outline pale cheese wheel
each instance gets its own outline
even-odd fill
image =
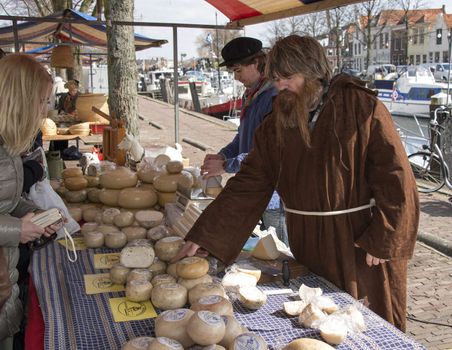
[[[71,191],[67,190],[64,195],[67,202],[72,203],[77,203],[85,201],[87,197],[87,193],[86,190]]]
[[[99,178],[100,180],[100,184],[103,188],[112,189],[121,189],[131,187],[135,187],[137,183],[138,179],[137,174],[129,169],[124,167],[118,167],[113,170],[107,171],[101,174]]]
[[[87,181],[87,186],[90,187],[95,187],[99,186],[100,182],[99,177],[97,176],[91,176],[85,175],[84,177]]]
[[[154,160],[153,163],[155,167],[160,168],[164,166],[169,162],[171,161],[171,159],[168,155],[164,154],[161,154],[154,158]]]
[[[182,238],[175,236],[171,236],[163,238],[156,242],[155,247],[155,252],[157,257],[161,260],[165,261],[169,261],[175,257],[184,244],[184,240]]]
[[[60,196],[61,197],[65,198],[65,193],[69,190],[63,185],[61,185],[55,190]]]
[[[297,301],[293,301],[285,302],[283,304],[283,308],[286,313],[291,316],[296,316],[300,315],[303,310],[307,305],[305,301],[299,300],[295,300]]]
[[[125,233],[128,241],[132,241],[138,239],[145,239],[146,237],[146,229],[142,227],[136,226],[129,226],[127,227],[123,227],[121,231]]]
[[[110,279],[114,284],[118,284],[125,285],[127,281],[127,277],[130,271],[130,269],[126,267],[119,263],[117,263],[111,267],[110,272]]]
[[[207,187],[205,191],[205,194],[208,196],[215,198],[220,194],[223,189],[223,187]]]
[[[98,213],[102,213],[102,210],[98,208],[92,207],[90,207],[83,210],[83,220],[86,222],[94,222]]]
[[[178,177],[177,182],[178,180],[178,186],[179,186],[185,189],[189,189],[193,187],[194,185],[194,179],[193,175],[189,172],[185,170],[181,170],[183,171],[179,174],[178,173]]]
[[[221,296],[217,295],[210,295],[202,297],[192,304],[190,309],[194,311],[199,311],[203,310],[215,312],[217,314],[221,316],[226,315],[233,315],[233,308],[231,302],[225,298]]]
[[[152,264],[148,269],[153,273],[153,276],[161,275],[165,274],[167,266],[165,262],[160,260],[157,258],[155,258],[153,263]],[[174,282],[176,282],[175,279]]]
[[[178,278],[177,271],[177,263],[173,263],[168,265],[166,270],[167,274],[168,274],[176,278]]]
[[[69,214],[74,220],[78,222],[82,220],[82,212],[81,208],[75,207],[69,207],[68,210]]]
[[[154,242],[155,242],[161,239],[162,238],[167,237],[171,235],[168,229],[165,225],[158,225],[158,226],[151,228],[147,231],[147,238]]]
[[[125,294],[127,299],[134,302],[141,302],[146,301],[150,299],[151,293],[153,288],[151,283],[149,281],[142,279],[136,279],[128,282],[126,286]]]
[[[147,268],[151,266],[154,260],[155,255],[154,250],[148,240],[135,240],[130,242],[127,246],[122,249],[120,257],[120,261],[123,266],[130,268]]]
[[[115,232],[119,232],[119,230],[116,226],[112,225],[100,224],[102,225],[98,225],[97,230],[105,234]]]
[[[174,310],[169,310],[165,311],[158,316],[155,322],[155,333],[157,337],[167,337],[175,340],[181,343],[184,348],[188,348],[194,344],[193,340],[189,337],[186,331],[186,327],[190,319],[194,313],[192,310],[186,309],[176,309]]]
[[[88,248],[99,248],[103,246],[105,241],[105,238],[103,233],[95,231],[91,231],[93,232],[88,232],[83,235],[85,244]]]
[[[178,175],[176,174],[161,174],[163,175],[155,176],[153,184],[156,190],[160,192],[173,192],[173,193],[177,191],[178,181]]]
[[[131,340],[122,346],[122,350],[148,350],[149,343],[155,338],[151,337],[139,337]]]
[[[152,273],[148,270],[144,268],[135,268],[137,269],[132,269],[127,276],[127,283],[134,280],[145,280],[150,282],[152,278]]]
[[[102,189],[99,194],[99,198],[100,202],[106,205],[111,206],[118,206],[118,201],[120,190],[110,189]]]
[[[158,308],[163,310],[167,310],[180,308],[184,306],[187,302],[187,289],[184,287],[176,283],[164,283],[155,287],[152,292],[151,299],[153,305]]]
[[[256,286],[257,280],[255,276],[246,273],[240,272],[229,272],[224,275],[221,283],[226,290],[237,291],[240,287],[249,286]]]
[[[158,337],[151,341],[149,345],[148,350],[183,350],[184,348],[181,343],[173,339],[165,337]]]
[[[209,345],[205,347],[200,348],[203,350],[226,350],[226,348],[220,345],[216,344],[211,344],[213,345]]]
[[[212,278],[210,275],[206,274],[205,275],[199,278],[191,279],[186,279],[179,277],[178,279],[178,283],[182,285],[189,290],[190,290],[199,284],[212,282]]]
[[[191,317],[188,323],[186,328],[187,332],[190,337],[196,344],[203,345],[209,345],[218,343],[224,338],[226,327],[224,322],[220,315],[213,312],[207,311],[198,311]]]
[[[225,335],[223,338],[219,343],[222,347],[228,348],[236,337],[241,334],[243,333],[242,327],[238,321],[237,321],[233,315],[229,315],[227,316],[222,316],[224,322],[226,327],[225,331]]]
[[[256,245],[251,254],[252,256],[262,260],[275,260],[279,257],[280,253],[277,248],[274,238],[271,234],[267,234],[267,235],[261,238]]]
[[[155,287],[160,284],[167,283],[176,283],[176,279],[172,276],[167,274],[159,274],[161,275],[156,275],[152,278],[151,282],[154,287]]]
[[[116,232],[112,232],[104,234],[105,238],[105,246],[109,248],[114,249],[121,248],[125,246],[127,242],[127,237],[123,232],[117,231]]]
[[[285,346],[282,350],[333,350],[335,349],[331,346],[322,341],[316,339],[308,338],[301,338],[294,340]]]
[[[98,225],[97,223],[93,222],[85,222],[81,227],[81,233],[84,234],[88,232],[90,232],[97,231]]]
[[[207,273],[209,269],[209,265],[208,261],[204,258],[193,256],[184,258],[177,263],[177,275],[182,278],[187,279],[194,279],[199,278],[203,276]]]
[[[114,225],[120,228],[122,228],[130,226],[134,223],[135,219],[134,215],[132,212],[128,211],[123,211],[114,217]]]
[[[202,283],[198,284],[189,290],[189,303],[192,304],[196,302],[201,298],[205,296],[214,295],[218,295],[222,297],[226,297],[226,294],[224,289],[221,285],[220,283],[212,282],[208,282],[206,283]]]
[[[176,161],[169,161],[166,165],[166,169],[169,174],[179,174],[183,169],[183,163],[179,161],[175,160]]]
[[[249,309],[253,310],[257,310],[265,304],[267,300],[267,295],[265,294],[255,286],[247,286],[239,288],[239,298],[242,305]]]
[[[81,177],[83,176],[83,172],[82,171],[80,168],[66,168],[68,169],[64,169],[61,173],[62,178],[65,179],[72,177]]]
[[[95,188],[94,188],[88,192],[87,193],[87,197],[90,202],[95,203],[99,203],[101,202],[99,197],[102,190]]]
[[[151,167],[142,167],[142,168],[138,170],[137,175],[140,180],[141,181],[148,184],[152,184],[155,177],[157,176],[166,173],[162,170],[157,168]]]
[[[132,209],[143,209],[153,207],[157,202],[157,194],[152,190],[146,188],[138,187],[131,188],[126,188],[120,191],[118,198],[118,205],[123,208]]]
[[[309,328],[312,326],[313,322],[324,318],[327,315],[323,311],[314,304],[310,303],[304,308],[302,312],[299,316],[298,321],[301,325],[307,328]]]
[[[109,209],[105,209],[102,213],[102,219],[103,223],[109,225],[113,225],[115,216],[120,214],[120,210],[117,208],[107,208]]]
[[[71,191],[75,191],[85,189],[88,187],[88,181],[83,177],[69,177],[64,180],[64,184],[67,189]]]
[[[338,345],[346,339],[347,335],[347,326],[343,323],[338,323],[332,320],[331,321],[323,322],[319,327],[321,337],[329,344]]]
[[[248,332],[249,333],[243,333],[237,336],[227,350],[247,350],[251,349],[256,350],[267,350],[268,348],[267,344],[261,336],[257,334]]]
[[[177,197],[176,192],[168,192],[168,193],[157,191],[158,201],[159,206],[163,208],[164,208],[167,203],[175,203],[177,199]]]
[[[161,224],[163,220],[164,216],[161,212],[153,210],[140,210],[135,213],[135,218],[141,226],[148,229],[151,228],[155,227]]]

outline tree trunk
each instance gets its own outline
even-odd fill
[[[127,26],[107,25],[108,51],[108,70],[109,98],[108,102],[110,111],[117,118],[123,121],[129,134],[138,135],[137,118],[137,78],[138,76],[136,63],[134,41],[134,34],[132,26]],[[109,3],[109,18],[113,21],[133,21],[134,4],[134,0],[111,0]]]

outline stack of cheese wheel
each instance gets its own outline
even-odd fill
[[[181,308],[187,303],[188,296],[187,289],[181,285],[177,283],[162,283],[157,285],[152,289],[151,300],[153,305],[158,308],[162,310],[169,310]]]
[[[141,227],[143,227],[147,229],[153,228],[161,224],[163,220],[163,213],[153,210],[140,210],[135,213],[135,219]]]
[[[212,281],[211,277],[207,274],[209,270],[209,264],[207,260],[203,258],[194,256],[192,257],[187,257],[177,262],[176,267],[176,273],[178,277],[178,283],[184,286],[189,290],[198,284],[203,283],[211,282]]]
[[[217,295],[207,295],[209,296],[204,296],[200,298],[195,302],[191,306],[191,310],[196,311],[206,310],[214,312],[222,316],[233,316],[233,309],[232,305],[230,301],[224,297]]]
[[[82,123],[76,124],[70,127],[69,128],[69,133],[73,135],[86,136],[90,134],[90,126],[89,122],[86,122]]]
[[[117,207],[119,204],[119,195],[122,189],[128,188],[136,186],[138,179],[136,174],[129,169],[125,167],[118,167],[114,169],[106,171],[100,175],[99,180],[102,189],[99,195],[99,200],[104,204],[110,206]]]
[[[69,168],[62,171],[62,177],[64,181],[64,186],[67,190],[64,194],[65,200],[70,203],[79,203],[85,201],[87,197],[86,189],[88,185],[88,182],[83,176],[82,170],[79,168]]]
[[[196,311],[190,319],[186,327],[187,333],[192,340],[197,344],[205,346],[219,343],[225,336],[226,328],[225,324],[221,316],[213,312],[209,311]]]
[[[176,236],[168,236],[170,237],[165,237],[157,241],[154,246],[156,255],[160,260],[167,262],[173,259],[177,254],[184,244],[184,240],[180,237]]]

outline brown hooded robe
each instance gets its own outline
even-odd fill
[[[419,216],[419,204],[415,181],[404,149],[389,112],[370,90],[365,89],[359,81],[343,74],[333,79],[322,111],[311,133],[313,146],[309,149],[304,146],[297,128],[284,130],[284,146],[278,147],[276,140],[275,116],[268,116],[255,135],[253,149],[242,164],[241,169],[212,204],[207,208],[187,235],[186,239],[195,242],[226,263],[233,262],[258,221],[268,202],[275,187],[287,208],[306,211],[332,211],[352,208],[367,204],[375,197],[376,207],[352,213],[332,216],[308,216],[286,213],[290,247],[296,259],[315,273],[325,278],[358,299],[366,298],[372,310],[401,329],[405,330],[406,314],[407,261],[412,255],[416,239]],[[366,252],[376,257],[391,260],[386,263],[370,267],[366,263]]]

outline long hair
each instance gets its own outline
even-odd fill
[[[23,54],[11,54],[0,60],[0,136],[4,144],[5,148],[10,155],[17,155],[28,150],[37,134],[41,125],[44,116],[42,114],[43,108],[47,103],[47,98],[46,94],[49,86],[52,82],[52,78],[45,68],[31,57]]]

